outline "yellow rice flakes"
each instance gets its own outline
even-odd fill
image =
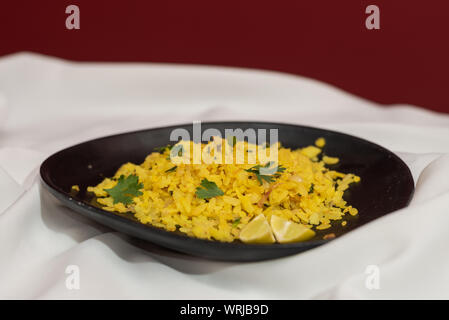
[[[328,229],[332,220],[341,220],[344,214],[357,215],[357,209],[349,206],[343,198],[343,193],[351,183],[360,181],[359,177],[353,174],[347,174],[327,169],[324,162],[317,159],[322,150],[315,145],[296,150],[281,147],[273,144],[270,148],[278,148],[278,163],[287,169],[273,182],[260,184],[253,173],[245,172],[256,164],[178,164],[175,171],[165,172],[175,166],[168,158],[170,151],[162,153],[152,152],[141,165],[127,163],[121,166],[112,179],[107,178],[95,187],[89,187],[88,191],[95,193],[98,202],[104,206],[105,211],[132,212],[140,222],[173,231],[177,229],[187,235],[204,239],[212,239],[229,242],[238,238],[240,230],[254,217],[262,212],[268,219],[274,215],[318,229]],[[133,198],[133,204],[113,203],[113,199],[104,190],[115,186],[120,175],[128,176],[135,173],[143,184],[142,195]],[[204,178],[214,182],[224,192],[224,196],[219,196],[206,200],[195,197],[196,189]],[[236,146],[244,144],[245,151],[249,146],[247,142],[237,142]],[[317,141],[316,145],[324,146],[325,139]]]

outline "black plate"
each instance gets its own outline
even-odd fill
[[[121,134],[88,141],[63,150],[47,158],[39,169],[44,187],[63,203],[75,211],[100,223],[122,232],[181,252],[213,259],[239,261],[250,261],[270,259],[300,252],[319,246],[330,240],[322,240],[324,234],[333,233],[338,237],[368,222],[408,205],[414,192],[414,184],[409,168],[396,155],[382,147],[362,139],[345,134],[316,128],[285,124],[254,122],[217,122],[213,123],[202,123],[202,129],[215,128],[221,131],[224,137],[224,129],[240,128],[269,129],[275,128],[279,130],[279,139],[283,146],[295,149],[312,144],[319,137],[324,137],[327,142],[323,152],[328,155],[340,157],[341,162],[334,168],[339,171],[358,174],[363,180],[359,183],[350,187],[343,197],[360,212],[356,217],[347,216],[348,224],[344,227],[338,221],[333,224],[332,228],[318,232],[316,237],[306,242],[287,244],[272,244],[268,245],[244,244],[239,242],[227,243],[197,239],[175,232],[170,232],[151,226],[141,224],[130,214],[117,214],[100,209],[85,191],[87,186],[92,186],[113,175],[118,168],[125,162],[141,163],[154,148],[171,143],[169,139],[170,133],[174,128],[186,128],[192,135],[192,124],[152,129]],[[80,185],[81,191],[77,194],[71,192],[71,185]]]

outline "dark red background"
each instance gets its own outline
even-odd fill
[[[27,50],[79,61],[142,61],[192,63],[247,67],[282,71],[311,77],[337,86],[350,92],[384,104],[408,103],[449,113],[449,0],[420,1],[404,0],[283,0],[279,1],[245,0],[162,0],[132,1],[72,0],[2,1],[0,8],[0,55]],[[381,13],[381,30],[367,30],[365,26],[365,7],[370,4],[379,5]],[[67,30],[65,26],[65,7],[71,4],[79,5],[81,13],[81,30]]]

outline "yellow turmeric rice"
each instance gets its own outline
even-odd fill
[[[257,156],[255,164],[223,164],[211,163],[191,164],[179,163],[175,165],[170,158],[170,149],[161,150],[148,155],[142,164],[127,163],[122,165],[112,178],[107,178],[95,187],[88,187],[88,191],[93,192],[105,210],[122,213],[131,212],[140,222],[173,231],[177,230],[190,236],[205,239],[230,242],[239,238],[240,231],[255,217],[262,213],[269,220],[273,214],[310,228],[320,230],[330,228],[332,220],[342,220],[345,214],[356,215],[359,211],[346,203],[342,195],[351,183],[360,181],[360,177],[350,173],[343,173],[327,168],[339,162],[338,158],[321,154],[326,141],[321,137],[313,145],[295,150],[281,147],[280,143],[264,146],[268,151],[272,148],[278,148],[278,173],[267,179],[259,179],[256,168],[267,165],[259,162]],[[115,188],[121,179],[137,175],[139,192],[127,203],[116,201],[108,190]],[[199,191],[205,180],[218,192],[209,198],[201,197]],[[239,146],[248,152],[254,146],[245,141],[233,141],[233,153]],[[180,144],[186,144],[194,145],[193,141],[181,141]],[[201,149],[208,148],[209,144],[201,144]]]

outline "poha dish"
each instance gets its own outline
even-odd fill
[[[276,241],[282,243],[308,240],[316,234],[313,230],[322,230],[330,228],[332,221],[342,220],[346,214],[357,215],[358,211],[343,199],[343,194],[352,184],[360,181],[360,177],[350,173],[342,173],[328,167],[339,163],[339,158],[323,155],[322,149],[327,141],[320,137],[315,144],[295,150],[283,147],[278,143],[264,146],[252,145],[245,141],[230,141],[222,138],[221,142],[231,144],[234,160],[235,150],[240,147],[244,149],[249,158],[252,149],[263,147],[269,153],[271,148],[277,148],[278,152],[277,162],[262,163],[254,153],[255,164],[248,164],[200,163],[202,164],[180,163],[174,164],[170,156],[174,146],[162,148],[149,154],[142,164],[125,163],[121,166],[112,178],[106,178],[96,186],[88,187],[88,191],[93,192],[104,210],[123,213],[130,212],[143,224],[149,224],[170,231],[178,230],[186,235],[198,238],[228,242],[239,240],[248,243],[272,243]],[[275,172],[270,175],[263,174],[261,169],[275,167]],[[181,141],[176,146],[194,146],[193,141]],[[210,152],[211,143],[201,145],[201,150]],[[179,156],[189,160],[193,160],[191,155],[180,152]]]

